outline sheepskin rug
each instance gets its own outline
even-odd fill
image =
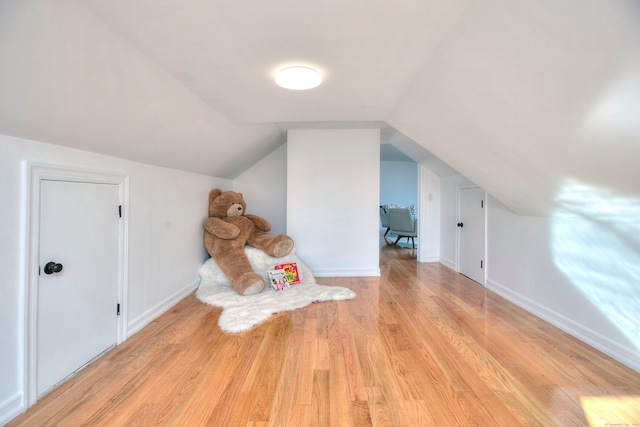
[[[276,292],[267,285],[261,293],[248,296],[241,296],[234,290],[226,276],[212,258],[204,262],[199,271],[200,283],[196,293],[197,298],[203,302],[215,306],[222,307],[223,311],[218,322],[220,328],[226,332],[235,333],[246,331],[267,320],[275,313],[294,310],[308,305],[315,302],[352,299],[356,296],[355,292],[347,288],[335,286],[324,286],[317,284],[310,269],[295,255],[295,248],[289,255],[279,258],[274,258],[257,249],[246,246],[245,251],[254,270],[265,277],[265,283],[267,283],[268,271],[278,264],[296,262],[301,282],[281,291]]]

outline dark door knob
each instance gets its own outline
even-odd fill
[[[463,227],[463,223],[461,222],[456,224],[458,225],[456,226],[460,227]]]
[[[53,262],[49,262],[45,265],[44,270],[45,274],[51,274],[60,272],[63,268],[63,264]]]

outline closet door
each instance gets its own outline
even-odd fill
[[[484,201],[485,193],[483,189],[476,187],[474,188],[460,188],[459,195],[459,216],[458,220],[459,250],[459,272],[484,286],[485,280],[485,216]]]
[[[43,180],[41,184],[39,261],[40,271],[38,278],[37,303],[36,377],[38,398],[99,355],[117,343],[117,316],[119,217],[118,212],[119,200],[118,185],[107,184]]]

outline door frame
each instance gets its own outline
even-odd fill
[[[23,161],[24,203],[23,209],[25,243],[24,262],[23,323],[22,333],[23,339],[23,385],[26,407],[32,406],[38,399],[36,386],[37,368],[37,290],[39,277],[40,209],[41,183],[43,180],[117,185],[122,212],[122,218],[118,226],[118,280],[117,289],[118,299],[121,309],[117,321],[116,346],[124,341],[127,335],[128,251],[128,225],[129,175],[124,172],[95,169],[83,169],[70,166]]]
[[[483,280],[481,285],[486,287],[487,271],[488,270],[487,253],[487,192],[477,185],[472,183],[456,184],[456,221],[457,223],[461,222],[460,215],[460,202],[461,190],[468,189],[473,189],[477,188],[483,190],[484,196],[483,222],[484,230],[483,253],[484,266],[483,271]],[[456,227],[456,235],[455,268],[456,272],[460,273],[460,251],[461,247],[460,242],[460,227]]]

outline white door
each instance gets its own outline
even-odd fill
[[[106,350],[115,345],[117,338],[117,316],[119,217],[118,213],[119,193],[117,185],[43,180],[41,184],[40,217],[39,275],[37,297],[36,380],[38,397]]]
[[[484,270],[485,266],[484,257],[485,234],[484,201],[485,192],[480,188],[461,188],[459,195],[459,220],[458,224],[459,240],[459,269],[460,273],[479,283],[484,285]]]

